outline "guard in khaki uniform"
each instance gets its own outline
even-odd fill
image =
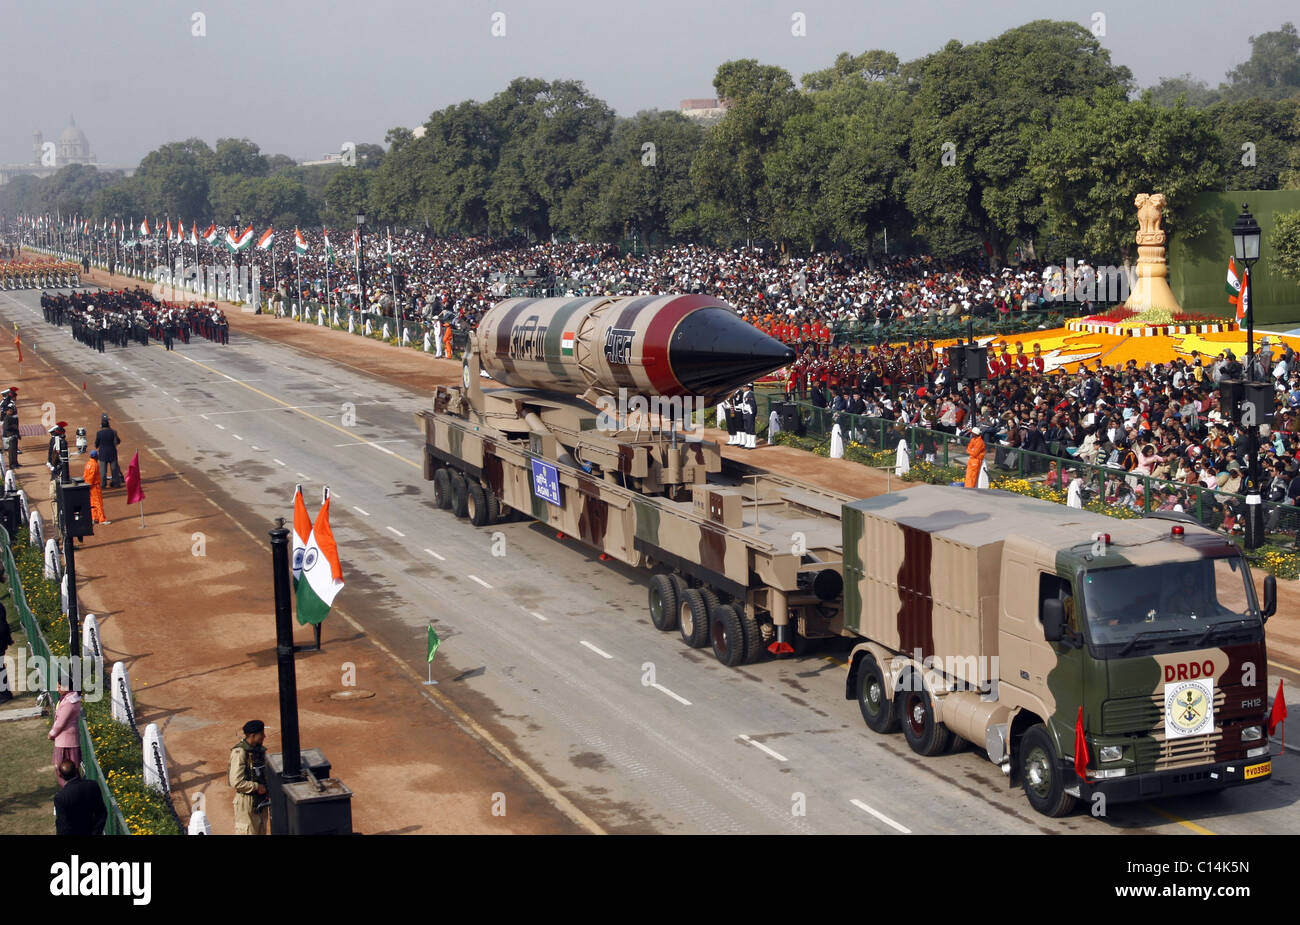
[[[265,785],[259,781],[254,771],[254,766],[265,767],[264,724],[261,720],[251,720],[243,725],[244,738],[231,749],[228,776],[230,786],[235,790],[234,803],[235,828],[234,835],[266,835],[267,807],[257,808],[263,802],[267,791]]]

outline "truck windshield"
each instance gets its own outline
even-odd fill
[[[1120,645],[1124,651],[1172,642],[1183,644],[1189,639],[1197,644],[1210,644],[1215,638],[1238,632],[1257,632],[1262,624],[1242,561],[1236,556],[1140,566],[1126,566],[1088,571],[1083,580],[1084,605],[1091,642],[1098,645]]]

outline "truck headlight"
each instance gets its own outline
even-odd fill
[[[1246,742],[1252,742],[1261,740],[1263,736],[1262,729],[1259,725],[1245,727],[1241,731],[1241,741]]]
[[[1111,762],[1121,760],[1123,753],[1123,746],[1117,745],[1103,746],[1099,749],[1099,760],[1102,762]]]
[[[1107,770],[1100,770],[1093,772],[1094,779],[1105,779],[1116,778],[1126,776],[1128,771],[1127,767]]]

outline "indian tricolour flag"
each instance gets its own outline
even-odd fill
[[[254,230],[251,224],[242,232],[238,232],[237,235],[230,235],[229,240],[231,245],[231,249],[235,251],[241,251],[245,249],[252,243],[254,235]]]
[[[344,584],[337,548],[329,523],[329,491],[326,487],[322,508],[312,529],[304,550],[301,573],[296,584],[297,617],[300,624],[319,624],[325,619],[338,592],[343,588]]]
[[[562,336],[561,343],[561,356],[573,356],[575,344],[575,332],[565,331]]]
[[[197,226],[196,222],[192,221],[191,229],[188,242],[191,246],[197,247],[199,238],[197,230]]]
[[[1230,257],[1225,284],[1225,288],[1229,298],[1229,304],[1237,307],[1236,318],[1239,322],[1245,317],[1244,302],[1241,279],[1238,274],[1235,265],[1235,259]]]
[[[330,243],[327,231],[323,230],[323,241],[325,254],[327,261],[332,262],[334,255],[333,249]]]
[[[303,559],[308,541],[310,537],[312,526],[303,497],[301,483],[295,487],[293,526],[292,566],[294,582],[297,582],[302,572]]]
[[[294,235],[295,241],[295,251],[298,256],[306,255],[308,252],[308,245],[300,231],[295,227]]]
[[[272,246],[274,233],[272,227],[269,227],[258,240],[256,246],[258,250],[267,250]]]
[[[151,234],[150,227],[147,218],[141,221],[139,228],[139,234],[146,237]]]
[[[205,243],[209,245],[213,245],[218,237],[218,231],[214,223],[210,223],[209,227],[205,231],[202,235],[202,238]]]

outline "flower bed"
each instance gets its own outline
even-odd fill
[[[83,702],[83,714],[99,766],[103,770],[107,784],[133,835],[182,834],[179,820],[168,798],[144,785],[142,744],[136,730],[111,720],[111,698],[107,682],[111,666],[104,665],[104,698],[95,702]],[[62,610],[60,584],[44,579],[44,552],[29,545],[27,528],[21,527],[11,548],[24,596],[53,656],[69,655],[69,622]]]
[[[1121,317],[1117,314],[1121,309],[1112,309],[1111,311],[1066,323],[1069,330],[1084,333],[1097,333],[1136,337],[1152,337],[1196,334],[1225,333],[1237,330],[1236,322],[1197,313],[1181,312],[1169,313],[1169,320],[1156,323],[1138,321],[1130,309],[1122,309],[1129,314]]]

